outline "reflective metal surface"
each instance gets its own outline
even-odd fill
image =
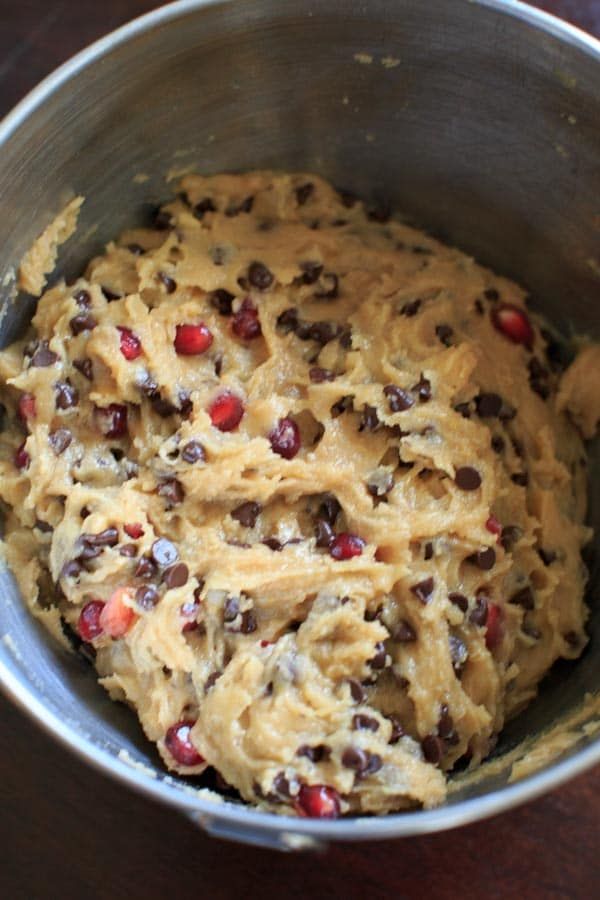
[[[411,219],[470,252],[500,272],[517,278],[565,333],[573,327],[600,336],[600,45],[575,29],[511,0],[370,0],[361,4],[348,0],[232,0],[228,2],[185,2],[160,9],[114,33],[67,63],[29,96],[0,126],[0,280],[2,296],[1,346],[14,339],[31,314],[32,304],[12,301],[12,274],[23,252],[71,193],[86,195],[78,238],[61,253],[61,272],[72,275],[111,236],[148,214],[149,207],[170,195],[165,172],[190,168],[204,172],[269,167],[318,171],[340,186],[391,201]],[[109,701],[84,663],[59,649],[23,609],[9,574],[0,572],[0,682],[10,696],[64,743],[108,773],[180,809],[212,833],[287,849],[300,849],[322,840],[382,838],[444,829],[489,815],[555,786],[600,759],[600,742],[589,737],[539,774],[507,786],[505,772],[458,793],[441,809],[369,819],[322,822],[277,817],[187,792],[182,781],[165,776],[155,753],[143,739],[131,713]],[[556,721],[600,685],[598,565],[593,563],[590,590],[592,643],[583,659],[552,674],[537,701],[505,731],[497,756]],[[600,526],[600,481],[596,465],[591,498],[591,520]]]

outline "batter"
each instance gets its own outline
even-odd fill
[[[594,351],[574,362],[559,398],[564,356],[539,318],[526,309],[523,290],[463,255],[334,189],[316,176],[261,173],[184,178],[176,199],[156,212],[151,227],[126,232],[72,284],[61,282],[41,296],[29,335],[0,354],[6,421],[1,437],[0,492],[7,511],[6,556],[32,609],[52,627],[58,620],[94,663],[110,696],[130,704],[170,770],[196,777],[210,767],[248,802],[276,812],[323,817],[435,806],[445,799],[447,774],[459,760],[475,766],[489,754],[504,723],[532,701],[538,683],[558,657],[577,658],[586,643],[582,545],[590,536],[584,525],[586,482],[584,446],[568,411],[584,389],[597,405],[573,410],[588,435],[598,419],[598,368]]]

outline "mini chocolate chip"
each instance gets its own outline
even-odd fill
[[[329,548],[333,542],[335,534],[328,522],[322,519],[318,519],[315,526],[315,530],[316,546],[320,548]]]
[[[341,762],[344,767],[354,770],[358,773],[362,773],[366,770],[368,763],[368,758],[366,752],[359,748],[355,747],[347,747],[343,752],[341,756]]]
[[[394,479],[392,474],[383,470],[381,470],[371,475],[366,485],[368,491],[371,496],[377,499],[385,498],[387,494],[391,492],[395,484]]]
[[[519,486],[526,487],[529,480],[527,472],[517,472],[519,473],[514,473],[510,476],[512,481]]]
[[[223,613],[223,619],[225,623],[233,622],[239,614],[239,598],[234,596],[230,597],[227,597],[225,601]]]
[[[483,548],[467,558],[467,561],[478,566],[481,570],[486,571],[490,570],[495,565],[496,559],[496,554],[493,548],[489,547],[487,548]]]
[[[557,558],[557,553],[552,550],[547,550],[542,548],[538,548],[538,554],[545,566],[551,565]]]
[[[360,433],[365,430],[371,431],[375,431],[380,424],[376,408],[365,403],[363,406],[359,428]]]
[[[478,594],[475,599],[475,605],[469,616],[469,620],[471,624],[482,627],[486,624],[488,616],[488,602],[486,597],[482,594]]]
[[[451,603],[456,606],[464,613],[467,611],[468,605],[468,600],[466,596],[459,592],[452,592],[448,594],[448,598]]]
[[[278,539],[273,537],[262,539],[261,543],[266,546],[274,552],[279,552],[283,549],[283,545],[281,543]]]
[[[563,635],[564,639],[569,646],[573,648],[577,648],[580,646],[581,640],[580,636],[574,631],[570,631]]]
[[[547,400],[550,395],[550,390],[547,384],[543,382],[536,379],[530,379],[530,386],[533,391],[540,396],[542,400]]]
[[[407,410],[414,405],[414,399],[408,392],[397,386],[392,384],[388,384],[383,389],[383,394],[387,397],[390,411],[394,413]]]
[[[159,271],[157,274],[157,278],[161,281],[165,288],[167,294],[171,294],[175,292],[177,285],[174,279],[173,279],[163,271]]]
[[[533,591],[531,586],[526,586],[512,595],[509,601],[512,604],[518,605],[527,610],[533,610],[535,606],[535,601]]]
[[[225,264],[227,256],[227,252],[225,248],[221,246],[216,246],[210,250],[210,254],[214,265],[217,266],[221,266]]]
[[[422,304],[422,299],[416,299],[415,300],[408,302],[402,306],[400,310],[400,314],[409,317],[414,317],[418,312]]]
[[[334,380],[336,376],[332,371],[321,367],[312,367],[309,371],[309,377],[312,382],[317,384],[325,382],[330,382]]]
[[[387,654],[384,643],[380,641],[375,644],[375,654],[372,658],[368,660],[368,663],[372,669],[379,670],[385,668]]]
[[[367,730],[375,732],[379,729],[380,725],[378,720],[370,716],[358,713],[360,714],[354,714],[352,718],[352,730]]]
[[[163,481],[157,488],[157,494],[164,499],[168,509],[183,502],[185,495],[184,487],[181,482],[174,478]]]
[[[496,417],[498,416],[501,410],[503,402],[501,397],[497,393],[480,393],[475,399],[477,413],[481,418]]]
[[[158,591],[154,585],[142,585],[136,590],[135,599],[138,605],[142,608],[146,610],[152,609],[156,606],[160,599]]]
[[[97,323],[94,317],[89,314],[79,314],[71,319],[69,324],[72,333],[75,337],[85,331],[91,331],[96,327]]]
[[[321,275],[323,270],[323,265],[320,263],[312,261],[302,261],[299,265],[302,274],[295,279],[294,280],[294,284],[303,285],[311,285],[316,283]]]
[[[291,796],[290,783],[282,771],[275,776],[273,783],[273,790],[280,796],[284,798],[288,798]]]
[[[122,546],[119,551],[120,555],[124,557],[131,558],[135,557],[137,553],[137,545],[130,543]]]
[[[40,519],[36,519],[35,527],[42,533],[52,533],[54,529],[50,524]]]
[[[223,316],[231,316],[233,313],[232,305],[235,298],[235,295],[224,289],[218,289],[209,294],[209,299],[212,306]]]
[[[40,341],[36,349],[31,358],[30,363],[30,367],[48,367],[56,363],[59,358],[58,354],[50,350],[48,345],[48,341]]]
[[[399,718],[393,715],[389,715],[385,717],[392,723],[392,729],[389,741],[390,745],[396,744],[405,734],[404,728]]]
[[[301,185],[295,189],[295,193],[297,202],[299,206],[303,206],[307,201],[314,193],[314,183],[308,182]]]
[[[93,381],[93,364],[91,358],[73,359],[73,366],[88,380]]]
[[[60,428],[50,433],[48,439],[54,453],[58,456],[62,454],[72,442],[72,434],[67,428]]]
[[[480,474],[475,468],[468,466],[464,466],[457,469],[455,475],[455,483],[461,490],[468,491],[477,490],[481,485],[482,480]]]
[[[323,346],[332,341],[338,335],[338,324],[327,321],[318,321],[311,324],[309,328],[308,337]],[[299,328],[297,335],[303,339]]]
[[[247,610],[242,613],[240,630],[244,634],[249,634],[255,632],[258,627],[254,611],[252,610]]]
[[[79,307],[86,309],[91,307],[92,299],[90,294],[87,290],[83,289],[76,292],[73,297]]]
[[[272,284],[274,279],[273,275],[267,267],[261,262],[256,261],[251,263],[248,269],[248,279],[251,285],[261,291],[268,289]]]
[[[434,765],[439,765],[443,757],[445,748],[443,741],[438,735],[430,734],[425,737],[421,742],[422,751],[426,761]]]
[[[228,217],[234,217],[242,213],[251,213],[254,201],[254,198],[251,194],[239,203],[229,205],[225,211],[225,215]]]
[[[491,441],[491,446],[494,451],[499,454],[503,452],[505,448],[505,442],[503,438],[499,435],[493,435]]]
[[[284,311],[278,316],[276,324],[284,333],[295,332],[299,325],[298,309],[292,307]]]
[[[343,349],[350,349],[352,346],[352,331],[350,326],[345,326],[341,328],[338,334],[338,338],[340,345]]]
[[[193,464],[201,461],[205,461],[205,452],[201,443],[194,439],[185,444],[181,452],[181,457],[183,461],[189,464]]]
[[[458,635],[450,633],[449,640],[450,656],[453,669],[456,675],[459,677],[468,659],[468,651],[465,643]]]
[[[60,578],[66,577],[67,578],[77,578],[80,574],[82,570],[82,566],[80,562],[76,559],[72,559],[65,562],[61,570]]]
[[[415,584],[410,587],[411,592],[424,604],[430,603],[429,602],[434,589],[434,577],[429,577]]]
[[[129,252],[136,256],[142,256],[145,252],[144,248],[140,245],[136,243],[131,243],[126,246]]]
[[[313,295],[318,299],[335,299],[338,297],[339,287],[339,280],[337,274],[330,272],[326,272],[321,276],[320,281],[321,288]]]
[[[454,406],[454,410],[460,414],[464,418],[469,419],[471,414],[471,410],[469,402],[462,402]]]
[[[167,590],[178,588],[186,584],[188,580],[189,573],[187,565],[182,562],[177,562],[166,569],[163,575],[163,581],[166,586]]]
[[[337,499],[333,494],[328,493],[323,495],[318,512],[318,516],[323,519],[332,526],[334,525],[342,509],[341,505]]]
[[[213,201],[210,197],[205,197],[193,206],[193,214],[198,220],[202,220],[207,212],[216,212],[216,207]]]
[[[243,526],[249,528],[254,528],[255,525],[262,508],[259,503],[252,501],[247,501],[233,509],[230,514],[233,519],[237,521]]]
[[[426,402],[430,400],[431,396],[431,382],[421,374],[420,380],[410,389],[417,394],[420,402]]]
[[[330,757],[331,752],[331,748],[323,743],[312,747],[308,745],[301,745],[297,750],[295,755],[308,758],[311,762],[316,763],[326,760]]]
[[[391,635],[394,640],[404,643],[416,641],[417,635],[411,624],[405,620],[401,620],[391,631]]]
[[[426,542],[424,549],[424,560],[428,561],[433,557],[434,553],[434,548],[432,542]]]
[[[179,556],[178,551],[174,544],[166,538],[159,538],[152,543],[151,552],[152,559],[159,567],[168,567],[177,561]]]
[[[118,531],[116,527],[111,526],[98,533],[94,534],[90,533],[83,533],[80,537],[80,542],[94,548],[99,547],[114,547],[118,542]]]
[[[488,288],[483,291],[483,296],[489,301],[494,302],[498,301],[500,296],[498,290],[494,288]]]
[[[436,335],[442,344],[443,344],[447,347],[451,346],[451,341],[454,331],[449,325],[445,324],[440,324],[436,326],[435,331]]]
[[[56,392],[55,403],[56,409],[65,410],[77,405],[79,401],[79,395],[77,389],[72,386],[68,381],[63,382],[57,382],[54,386]]]
[[[500,542],[505,551],[508,552],[512,549],[513,545],[522,537],[522,530],[517,526],[511,525],[507,525],[502,528],[500,539]]]
[[[349,687],[351,696],[354,702],[359,703],[364,703],[366,697],[366,693],[364,689],[358,680],[351,678],[347,681]]]
[[[102,293],[108,302],[111,302],[116,300],[121,299],[122,295],[110,289],[105,286],[101,286]]]
[[[367,752],[367,766],[361,774],[364,776],[374,774],[382,768],[383,762],[381,758],[378,754],[372,753]]]
[[[146,579],[154,577],[156,573],[157,568],[153,560],[145,556],[141,556],[134,573],[135,577]]]
[[[503,401],[501,409],[497,417],[502,421],[510,421],[516,417],[516,409],[505,401]]]
[[[345,395],[332,405],[330,411],[332,418],[336,418],[345,412],[352,409],[354,396],[352,395]]]
[[[454,722],[450,713],[447,704],[442,704],[440,711],[440,715],[437,728],[438,732],[438,735],[444,739],[448,739],[454,731]]]
[[[153,221],[154,228],[157,230],[167,230],[173,227],[173,220],[171,215],[168,211],[157,208],[154,214]]]

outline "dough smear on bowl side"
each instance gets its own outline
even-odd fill
[[[0,354],[6,426],[0,437],[0,494],[7,512],[5,555],[33,612],[55,626],[59,614],[67,634],[94,658],[101,682],[114,698],[130,703],[170,770],[197,776],[210,766],[248,802],[278,812],[320,817],[436,806],[446,795],[446,774],[461,759],[474,767],[489,754],[505,721],[526,706],[556,658],[577,658],[585,645],[585,571],[579,551],[585,542],[586,464],[583,442],[568,412],[582,391],[597,405],[600,391],[594,352],[563,375],[563,352],[540,318],[527,310],[523,290],[451,249],[311,175],[260,173],[184,178],[176,199],[158,210],[150,226],[126,232],[72,284],[59,283],[43,293],[28,334]],[[575,405],[576,415],[588,434],[600,412]]]

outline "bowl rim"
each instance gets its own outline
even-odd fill
[[[587,746],[525,778],[482,795],[432,809],[393,813],[380,817],[351,817],[332,821],[302,818],[263,812],[252,807],[225,800],[217,802],[188,790],[166,773],[147,774],[141,765],[131,764],[103,749],[68,724],[42,702],[18,675],[6,644],[0,641],[0,689],[30,718],[61,744],[96,769],[141,793],[186,813],[207,830],[237,839],[275,846],[271,834],[290,839],[277,844],[281,849],[293,849],[295,836],[321,840],[378,840],[443,831],[495,815],[534,798],[564,783],[600,761],[600,735]],[[0,148],[51,95],[82,71],[116,48],[151,30],[205,7],[227,6],[236,0],[177,0],[136,18],[87,46],[53,71],[26,95],[0,122]],[[463,0],[471,5],[488,8],[499,14],[518,19],[590,56],[600,65],[600,40],[569,23],[519,0]],[[228,824],[231,830],[212,828],[212,822]]]

